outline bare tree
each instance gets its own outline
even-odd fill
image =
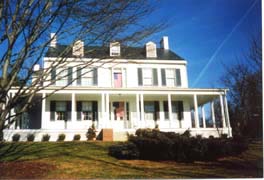
[[[61,0],[57,1],[47,0],[31,0],[25,1],[21,0],[6,0],[0,2],[0,50],[0,67],[0,141],[3,137],[3,130],[15,121],[17,116],[25,111],[32,106],[32,102],[34,97],[38,92],[54,83],[50,77],[52,68],[64,67],[67,62],[67,56],[76,40],[83,40],[86,45],[106,46],[111,40],[117,40],[122,43],[131,44],[136,43],[143,39],[149,35],[160,30],[163,25],[159,24],[143,24],[143,19],[152,12],[154,7],[146,0],[128,0],[124,1],[116,0]],[[51,32],[62,39],[69,44],[52,64],[50,69],[42,67],[35,79],[31,84],[32,77],[34,74],[34,65],[40,64],[45,53],[46,53],[50,43],[56,37],[48,38]],[[10,110],[19,104],[22,108],[13,115],[9,114]],[[17,90],[15,96],[10,96],[9,92],[12,88]],[[84,66],[91,66],[95,61],[84,62]],[[48,82],[43,86],[39,86],[39,82]]]
[[[252,137],[262,137],[262,65],[262,58],[261,35],[251,37],[249,53],[241,59],[233,66],[226,66],[226,74],[222,77],[222,81],[230,90],[230,117],[234,134],[235,135],[240,135]]]

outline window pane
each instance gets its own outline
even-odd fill
[[[66,102],[62,102],[58,101],[57,103],[56,101],[56,111],[66,111]]]
[[[152,69],[144,69],[143,72],[144,78],[147,77],[145,78],[149,77],[147,78],[152,78]]]
[[[166,69],[166,77],[169,78],[175,78],[174,70],[172,69]]]
[[[143,84],[146,85],[152,85],[152,79],[148,78],[144,78],[143,80]]]
[[[82,102],[82,111],[92,111],[92,102]]]
[[[175,79],[173,78],[167,78],[166,82],[167,84],[167,86],[175,86]]]
[[[89,86],[94,85],[92,84],[93,82],[92,78],[82,78],[82,85],[87,86]]]

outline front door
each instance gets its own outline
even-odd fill
[[[125,128],[129,128],[129,104],[128,102],[120,101],[115,101],[110,104],[112,104],[111,109],[111,115],[110,113],[111,120],[113,127],[121,129]]]

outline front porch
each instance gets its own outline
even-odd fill
[[[28,129],[19,125],[24,123],[17,123],[16,126],[11,126],[9,130],[5,130],[6,138],[10,140],[11,134],[18,133],[26,134],[32,131],[37,135],[35,140],[40,139],[43,134],[48,133],[54,134],[54,139],[59,134],[55,132],[60,132],[66,134],[66,140],[72,140],[73,134],[81,134],[83,141],[85,138],[85,134],[90,126],[94,124],[98,132],[104,128],[112,128],[117,137],[113,140],[124,140],[127,133],[133,133],[140,128],[153,128],[157,127],[162,131],[171,131],[181,133],[188,129],[190,130],[192,135],[201,135],[205,137],[213,136],[218,137],[222,134],[227,134],[230,138],[232,134],[229,119],[226,95],[226,90],[204,90],[192,89],[178,90],[148,91],[108,90],[95,91],[91,90],[68,90],[59,91],[51,95],[47,89],[38,95],[44,98],[39,109],[41,113],[41,119],[31,119],[26,121],[30,123],[38,121],[42,126],[38,129]]]

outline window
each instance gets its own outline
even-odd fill
[[[95,67],[94,69],[88,68],[83,68],[83,69],[79,67],[78,69],[77,67],[77,85],[88,86],[98,85],[97,84],[97,70]]]
[[[159,102],[157,101],[145,101],[144,104],[144,116],[145,120],[158,120],[159,116]]]
[[[56,102],[56,112],[57,118],[55,119],[60,120],[65,120],[66,118],[66,102]]]
[[[172,120],[182,120],[183,118],[183,102],[181,101],[171,101],[172,115],[171,113],[172,117],[171,116]],[[165,117],[165,120],[169,120],[169,114],[168,101],[164,101],[163,104],[164,113]]]
[[[62,69],[58,71],[57,72],[57,78],[56,85],[60,86],[64,86],[67,85],[68,79],[68,69]]]
[[[87,69],[82,69],[82,85],[85,86],[89,86],[93,85],[93,76],[92,71],[93,70],[89,69],[85,68]]]
[[[180,69],[161,69],[162,86],[176,87],[181,86],[181,76]]]
[[[156,86],[158,85],[157,70],[158,69],[152,68],[147,68],[141,69],[143,68],[138,68],[138,85],[140,86],[144,85],[142,86]]]
[[[166,69],[166,78],[167,86],[171,87],[175,86],[175,70],[173,69]]]
[[[148,86],[152,85],[152,69],[144,69],[143,72],[143,84],[146,85],[150,85]]]
[[[95,101],[77,101],[77,119],[78,121],[85,120],[96,120],[97,118],[97,102]]]

